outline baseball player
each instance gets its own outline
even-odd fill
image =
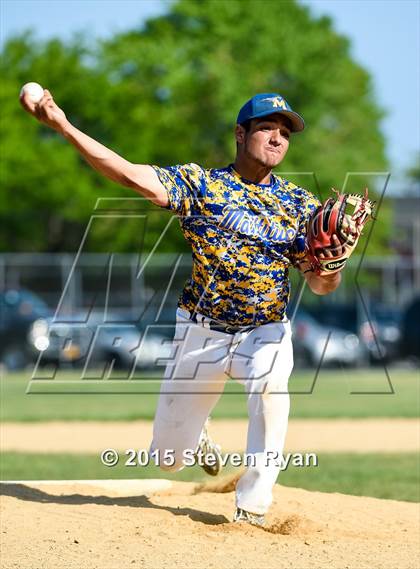
[[[203,465],[210,474],[217,474],[220,469],[220,448],[211,441],[206,430],[206,422],[228,379],[232,378],[245,385],[249,417],[246,454],[253,457],[236,486],[236,510],[233,521],[261,525],[272,500],[272,491],[279,472],[289,414],[288,380],[293,366],[291,328],[286,313],[289,296],[289,268],[300,270],[313,293],[323,295],[334,291],[340,283],[340,272],[320,274],[307,264],[306,237],[308,219],[321,204],[310,192],[273,173],[286,155],[291,135],[304,130],[304,121],[278,93],[257,94],[244,104],[238,115],[235,128],[236,154],[234,162],[226,167],[207,169],[195,163],[166,167],[131,163],[83,133],[70,123],[47,89],[41,101],[34,105],[25,94],[21,99],[23,107],[42,122],[54,129],[75,146],[92,167],[108,178],[141,194],[160,207],[170,210],[178,216],[183,233],[192,248],[193,269],[179,300],[174,341],[174,358],[167,365],[155,417],[151,452],[170,453],[173,458],[171,465],[161,463],[162,468],[177,470],[184,467],[186,452],[191,448],[197,457],[212,458]],[[343,254],[342,242],[333,234],[330,245],[320,254],[324,261]]]

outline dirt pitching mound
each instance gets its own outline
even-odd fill
[[[233,480],[223,479],[219,485],[198,486],[193,483],[171,483],[167,481],[76,481],[49,483],[1,483],[1,559],[3,569],[50,569],[106,569],[143,568],[246,569],[252,567],[312,569],[417,569],[419,565],[418,549],[419,511],[417,504],[317,492],[276,486],[273,505],[267,518],[267,527],[263,529],[231,522],[234,507]]]
[[[295,514],[287,517],[283,520],[279,520],[264,528],[269,533],[285,535],[304,535],[308,533],[312,530],[317,532],[321,530],[319,526],[310,520]]]

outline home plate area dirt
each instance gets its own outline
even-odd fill
[[[235,478],[225,478],[218,482],[204,484],[172,482],[166,480],[23,482],[1,483],[1,566],[5,569],[113,569],[136,568],[165,569],[169,567],[207,569],[263,568],[328,569],[419,569],[420,512],[418,504],[330,493],[311,492],[299,489],[277,486],[265,529],[233,523]]]

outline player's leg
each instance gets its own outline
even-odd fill
[[[247,395],[249,419],[247,445],[247,453],[252,454],[253,461],[238,482],[236,490],[237,507],[256,514],[264,514],[271,504],[273,487],[279,473],[281,464],[278,459],[282,457],[288,422],[290,403],[288,391],[288,381],[293,365],[293,356],[290,323],[279,323],[262,326],[252,331],[240,345],[232,365],[231,375],[245,384]]]
[[[168,363],[162,384],[153,427],[153,439],[150,451],[160,458],[160,466],[167,470],[178,470],[184,466],[185,452],[190,456],[197,448],[204,425],[210,413],[222,394],[227,377],[224,371],[231,341],[231,337],[190,322],[181,316],[178,310],[177,324],[173,343],[175,354],[172,361]],[[169,457],[165,464],[162,460],[165,454]],[[170,456],[174,457],[173,465]]]

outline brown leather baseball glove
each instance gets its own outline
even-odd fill
[[[364,196],[357,194],[343,194],[333,189],[337,196],[336,198],[328,198],[323,205],[319,207],[308,221],[307,234],[307,260],[310,265],[310,269],[319,275],[330,275],[343,269],[348,259],[354,251],[365,224],[371,218],[375,203],[368,199],[368,191],[366,187]]]

